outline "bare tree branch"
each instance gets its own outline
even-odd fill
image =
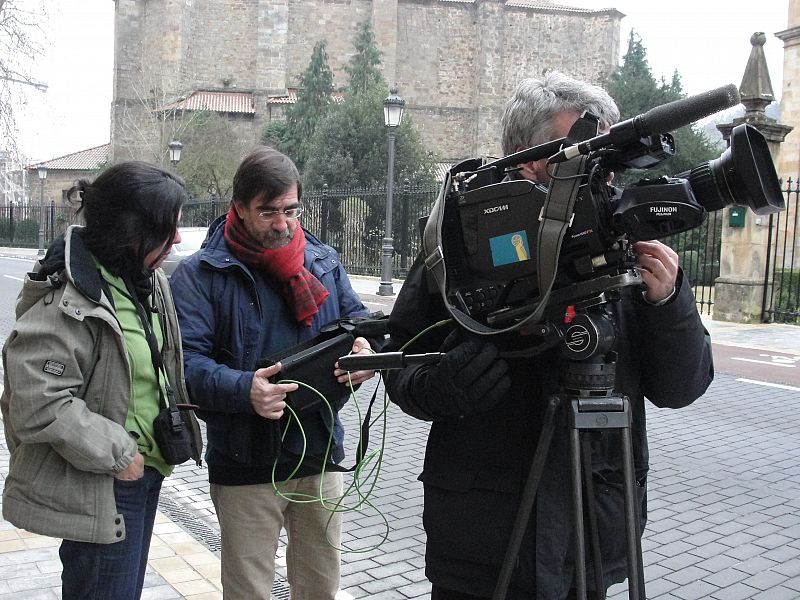
[[[14,108],[22,103],[25,91],[23,86],[32,86],[41,90],[46,89],[45,85],[36,80],[32,72],[34,61],[42,52],[42,47],[38,39],[44,38],[40,24],[46,15],[43,3],[27,8],[31,3],[18,0],[0,0],[0,138],[5,140],[5,147],[0,149],[18,157],[19,151],[17,140],[17,120]]]

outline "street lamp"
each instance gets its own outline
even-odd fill
[[[173,169],[175,169],[181,158],[182,144],[180,141],[173,139],[168,145],[170,157],[170,160],[173,166]]]
[[[44,187],[48,169],[46,165],[40,164],[37,168],[37,172],[40,182],[40,206],[38,244],[38,256],[44,256],[45,253],[44,248],[44,217],[45,213],[44,204]]]
[[[381,279],[377,295],[393,295],[392,276],[392,264],[394,252],[392,234],[392,225],[394,174],[395,130],[401,123],[405,102],[402,98],[397,95],[397,90],[394,86],[390,90],[390,94],[384,101],[384,115],[388,138],[388,167],[385,230],[382,247]]]

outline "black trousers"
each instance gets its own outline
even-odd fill
[[[491,597],[476,596],[456,591],[446,589],[433,585],[431,595],[431,600],[491,600]],[[576,600],[577,597],[575,589],[572,589],[564,600]],[[587,594],[587,600],[593,600],[597,597],[590,590]]]

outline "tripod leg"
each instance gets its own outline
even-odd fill
[[[521,499],[515,522],[495,589],[491,600],[501,600],[505,599],[519,551],[534,503],[538,486],[553,435],[555,414],[560,403],[560,397],[553,396],[549,399],[545,413],[542,428],[525,487]]]
[[[577,600],[586,600],[587,596],[585,561],[585,552],[584,537],[585,533],[583,511],[583,500],[581,476],[581,464],[580,431],[576,427],[570,430],[570,451],[573,499],[575,549],[575,557],[574,562],[576,594]]]
[[[624,489],[625,493],[625,513],[626,525],[628,564],[629,596],[630,600],[645,600],[644,589],[640,583],[644,581],[641,539],[639,529],[638,507],[635,494],[635,483],[632,450],[632,444],[630,428],[622,428],[623,466],[625,481]]]
[[[592,560],[594,568],[595,588],[595,595],[598,600],[605,600],[606,596],[605,584],[603,577],[603,568],[602,559],[599,541],[599,534],[597,512],[595,502],[594,485],[592,477],[591,445],[588,438],[584,437],[582,441],[583,461],[583,473],[587,499],[586,504],[586,509],[589,519],[589,525]]]

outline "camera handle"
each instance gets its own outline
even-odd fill
[[[445,354],[441,352],[437,352],[421,354],[406,354],[402,352],[387,352],[362,355],[349,355],[340,357],[337,362],[340,368],[347,371],[369,370],[380,371],[390,369],[397,369],[412,365],[423,364],[434,364],[439,362]]]
[[[612,393],[616,363],[602,359],[591,361],[566,360],[562,366],[560,392],[549,398],[538,443],[531,465],[512,532],[492,599],[505,600],[513,571],[535,501],[539,483],[555,430],[556,413],[569,407],[569,423],[571,478],[575,532],[575,584],[578,600],[587,599],[583,483],[586,487],[596,591],[599,600],[604,600],[605,594],[596,518],[594,507],[590,449],[585,436],[593,431],[619,430],[623,464],[623,484],[628,572],[629,600],[645,600],[643,565],[639,524],[639,508],[636,502],[634,469],[632,450],[630,403],[628,397]],[[601,339],[599,345],[589,344],[600,350],[604,349]],[[591,353],[584,358],[592,358],[595,354]]]

